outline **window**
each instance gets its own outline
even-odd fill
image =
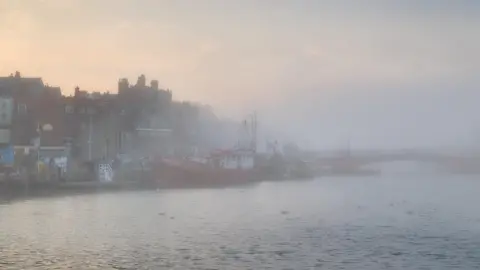
[[[18,104],[17,107],[17,111],[18,113],[23,115],[27,113],[27,108],[26,104],[20,103],[22,104]]]
[[[71,105],[66,105],[65,108],[65,112],[68,114],[70,114],[74,113],[74,107]]]

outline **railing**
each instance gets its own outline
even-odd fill
[[[102,182],[111,182],[113,181],[114,173],[112,168],[110,164],[106,163],[108,164],[99,164],[99,171],[98,169],[99,177],[99,181]]]

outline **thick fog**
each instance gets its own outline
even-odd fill
[[[8,53],[0,54],[0,73],[6,74],[19,69],[25,74],[39,74],[47,81],[55,82],[67,93],[79,84],[86,89],[99,89],[115,91],[118,78],[145,74],[173,90],[174,99],[198,102],[211,105],[218,118],[241,121],[247,114],[258,111],[260,143],[267,140],[294,141],[307,148],[424,148],[475,147],[479,144],[480,122],[476,104],[479,100],[480,46],[480,6],[477,1],[327,1],[168,1],[145,0],[140,2],[122,0],[87,1],[57,0],[32,1],[0,0],[0,49]],[[236,133],[230,121],[204,127],[203,136],[226,145]]]
[[[477,87],[462,87],[439,85],[418,88],[408,87],[387,87],[379,89],[367,89],[354,86],[348,89],[342,89],[335,92],[317,90],[299,91],[295,97],[264,110],[263,123],[264,130],[271,136],[276,135],[287,140],[297,141],[299,145],[310,148],[321,149],[343,149],[349,147],[353,149],[401,149],[408,148],[465,149],[480,148],[480,114],[478,103],[480,92]]]

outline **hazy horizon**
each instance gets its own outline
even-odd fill
[[[281,138],[295,140],[303,145],[317,148],[344,147],[349,140],[352,147],[393,148],[412,146],[436,147],[480,145],[480,111],[475,101],[479,100],[480,44],[480,2],[471,0],[448,1],[444,0],[406,1],[314,1],[253,0],[233,1],[207,0],[203,1],[117,0],[0,0],[0,32],[2,39],[0,46],[0,73],[4,76],[18,70],[27,76],[42,76],[46,83],[60,86],[65,93],[71,93],[76,85],[88,90],[116,91],[118,78],[126,77],[133,83],[139,74],[145,74],[148,79],[159,79],[161,86],[173,89],[175,99],[196,101],[211,104],[219,115],[236,118],[257,109],[263,128]]]

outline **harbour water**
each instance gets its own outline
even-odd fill
[[[252,186],[224,189],[174,190],[83,195],[43,198],[10,202],[0,205],[0,269],[369,269],[477,269],[480,265],[480,215],[479,178],[466,176],[441,176],[430,174],[396,174],[381,177],[339,178],[322,178],[311,181],[260,183]]]

